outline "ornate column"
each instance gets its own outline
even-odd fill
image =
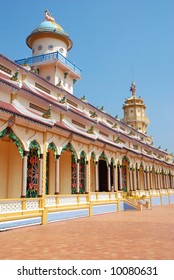
[[[40,161],[39,176],[40,176],[39,179],[39,185],[40,183],[39,190],[39,195],[43,196],[42,197],[42,208],[46,207],[45,206],[45,200],[46,184],[46,170],[47,154],[47,134],[48,133],[44,132],[43,137],[43,156],[41,153],[40,157]],[[46,223],[45,221],[42,223]]]
[[[150,189],[153,189],[153,185],[152,174],[152,170],[150,170],[150,175],[149,173],[150,177]]]
[[[136,164],[133,168],[133,190],[136,191],[137,189],[137,179],[136,172],[137,174],[136,169]]]
[[[147,188],[146,174],[146,170],[143,171],[144,183],[144,190],[148,189]]]
[[[77,181],[76,189],[76,193],[79,194],[80,190],[79,192],[79,184],[80,186],[79,177],[80,163],[80,159],[77,159],[77,171],[76,175]]]
[[[132,179],[133,175],[133,171],[132,173],[133,169],[131,167],[129,170],[129,177],[130,181],[129,179],[130,185],[129,184],[130,189],[128,190],[133,191],[133,177]]]
[[[21,194],[21,198],[22,198],[26,197],[27,181],[27,169],[28,151],[23,151],[22,167],[22,185]]]
[[[137,169],[137,190],[140,190],[141,189],[140,182],[140,169]]]
[[[60,172],[60,155],[56,155],[55,166],[55,194],[59,194],[60,188],[59,182]]]
[[[164,180],[164,188],[166,189],[167,188],[166,181],[166,176],[165,172],[163,176]]]
[[[95,191],[98,192],[99,190],[99,180],[98,167],[98,163],[96,160],[95,165]]]
[[[162,171],[161,169],[160,178],[160,187],[162,190],[163,186],[162,173]]]
[[[174,175],[172,173],[171,178],[171,187],[173,190],[174,186]]]
[[[168,173],[167,177],[168,185],[168,190],[170,187],[170,174]]]
[[[111,177],[110,179],[111,175],[111,166],[109,163],[108,166],[107,170],[108,176],[108,190],[110,193],[111,189]]]
[[[118,166],[119,170],[119,183],[118,190],[122,190],[122,169],[121,165]]]
[[[41,197],[42,195],[42,182],[43,168],[43,154],[40,154],[39,163],[39,182],[38,187],[39,185],[38,192],[38,197]]]
[[[89,193],[88,186],[88,173],[89,175],[88,170],[88,161],[86,161],[85,168],[85,193],[88,194]]]
[[[147,190],[150,190],[150,172],[148,168],[147,173]]]
[[[155,174],[154,178],[155,176],[155,189],[157,189],[158,188],[157,183],[157,171],[155,171],[154,176]]]
[[[118,183],[117,176],[117,165],[114,165],[113,172],[113,182],[114,192],[118,191],[118,184],[117,181]]]

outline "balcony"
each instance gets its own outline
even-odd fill
[[[16,63],[20,65],[26,65],[33,66],[39,64],[46,63],[44,62],[49,62],[57,60],[58,61],[62,64],[67,68],[68,68],[73,71],[79,76],[81,77],[82,71],[72,63],[65,57],[61,54],[58,52],[52,52],[54,53],[42,54],[42,55],[25,58],[23,59],[15,60],[15,64]]]

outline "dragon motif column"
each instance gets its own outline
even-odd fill
[[[22,198],[26,197],[27,181],[27,169],[28,151],[23,151],[22,167],[22,183],[21,198]]]

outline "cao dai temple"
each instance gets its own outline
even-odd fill
[[[166,151],[153,146],[152,139],[146,132],[149,122],[146,112],[146,107],[142,98],[137,97],[135,83],[131,84],[130,97],[125,100],[123,106],[124,118],[113,117],[105,112],[102,108],[97,108],[88,102],[84,96],[79,99],[73,93],[73,87],[76,82],[81,79],[81,70],[68,59],[68,52],[72,47],[73,43],[69,36],[55,20],[48,11],[45,11],[45,19],[25,40],[32,53],[31,57],[13,61],[0,54],[0,229],[37,224],[44,224],[55,221],[71,218],[89,216],[98,214],[132,209],[139,210],[151,208],[157,205],[174,204],[174,169],[173,156]]]

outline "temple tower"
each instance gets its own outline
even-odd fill
[[[59,24],[56,23],[55,20],[46,9],[44,21],[35,29],[31,33],[26,40],[27,45],[32,49],[32,57],[26,59],[26,61],[16,61],[22,65],[26,64],[36,71],[38,74],[51,83],[73,94],[73,85],[77,80],[81,78],[81,70],[72,63],[67,59],[68,52],[72,47],[73,44],[72,41],[68,35]]]
[[[124,115],[123,121],[129,125],[130,125],[135,129],[145,134],[147,129],[147,127],[149,124],[150,123],[148,118],[146,115],[146,107],[142,98],[136,96],[136,87],[134,82],[132,82],[131,85],[130,90],[132,94],[132,96],[126,99],[123,105]]]

